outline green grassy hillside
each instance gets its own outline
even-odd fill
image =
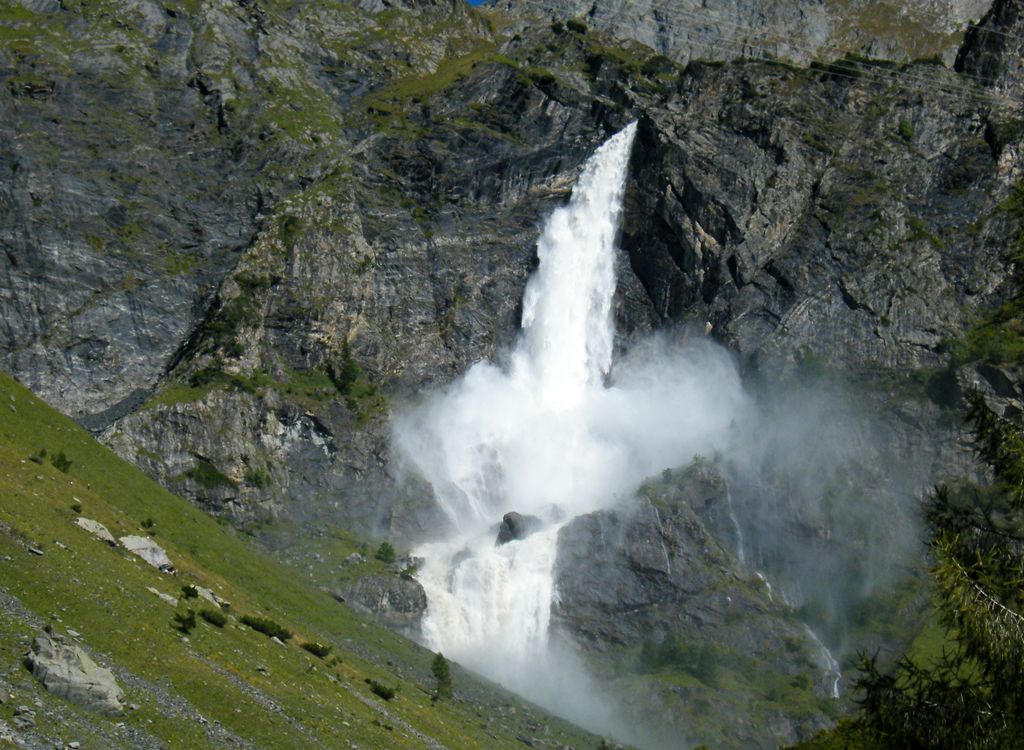
[[[34,745],[78,741],[83,747],[438,748],[522,748],[521,738],[544,737],[538,741],[551,746],[596,747],[600,741],[456,669],[454,701],[433,703],[429,652],[356,616],[291,570],[263,555],[247,538],[170,494],[8,377],[0,373],[0,691],[12,694],[0,707],[0,719],[10,724],[18,705],[35,707],[37,727],[27,731]],[[20,663],[34,635],[47,622],[88,649],[102,665],[112,667],[132,708],[118,718],[99,718],[45,692]],[[73,523],[80,516],[101,521],[116,536],[151,533],[176,564],[178,576],[163,574],[125,551],[97,540]],[[200,599],[183,599],[181,588],[189,583],[209,587],[231,603],[227,624],[221,629],[201,619],[188,637],[171,627],[175,613],[212,606]],[[283,646],[239,622],[242,615],[270,617],[296,634]],[[332,653],[323,660],[299,647],[310,640],[332,645]],[[399,689],[389,702],[371,692],[367,679]],[[179,597],[177,610],[146,588]]]

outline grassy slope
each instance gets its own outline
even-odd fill
[[[9,720],[25,691],[46,702],[42,714],[61,717],[61,723],[40,720],[40,733],[48,739],[109,738],[134,729],[145,731],[169,748],[215,747],[218,741],[195,713],[260,747],[425,747],[425,740],[406,730],[402,721],[450,748],[519,747],[516,734],[531,734],[525,722],[547,724],[550,737],[578,747],[596,747],[597,740],[525,706],[519,700],[473,685],[473,695],[490,694],[489,707],[465,701],[435,705],[429,701],[429,653],[404,639],[370,625],[259,552],[245,538],[168,493],[9,378],[0,373],[0,592],[7,600],[0,610],[0,674],[6,674],[18,697],[0,708],[0,718]],[[106,665],[118,666],[127,701],[140,707],[115,720],[90,716],[42,692],[17,664],[40,619],[80,632],[82,641]],[[231,613],[268,615],[297,633],[285,648],[231,619],[222,631],[202,621],[187,640],[171,628],[172,607],[145,590],[148,586],[177,596],[181,585],[192,582],[210,587],[232,603]],[[173,579],[120,550],[109,547],[74,525],[76,497],[81,501],[81,516],[101,520],[116,536],[145,533],[139,523],[152,518],[156,541],[166,549],[181,573]],[[67,474],[28,459],[43,447],[51,456],[61,450],[73,462]],[[386,705],[370,693],[364,678],[399,686],[398,696]],[[297,647],[302,640],[317,640],[334,645],[333,656],[324,662]],[[181,711],[170,710],[161,692],[182,697],[191,704]],[[123,669],[157,686],[148,690]],[[469,677],[457,673],[456,692]],[[43,550],[43,557],[28,552],[30,546]],[[519,710],[501,710],[502,700]],[[372,708],[385,705],[388,716]]]

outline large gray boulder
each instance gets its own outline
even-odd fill
[[[92,519],[81,517],[75,518],[75,524],[89,533],[112,546],[116,546],[117,542],[108,529],[101,523]]]
[[[123,711],[122,701],[123,693],[110,670],[99,666],[78,646],[64,643],[62,635],[44,634],[36,638],[29,653],[25,656],[25,665],[49,692],[67,699],[88,709],[115,716]]]
[[[128,551],[138,556],[151,565],[164,572],[174,573],[175,568],[165,550],[148,537],[136,536],[123,536],[119,541]]]

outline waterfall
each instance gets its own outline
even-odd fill
[[[736,555],[741,568],[746,568],[746,558],[743,533],[742,528],[735,513],[731,490],[726,481],[726,503],[728,515],[736,537]],[[769,595],[771,594],[769,585]]]
[[[615,286],[615,243],[636,123],[609,138],[585,163],[568,203],[549,215],[537,243],[539,266],[525,288],[521,333],[505,367],[484,361],[473,366],[458,381],[395,417],[393,437],[396,455],[431,484],[438,504],[451,523],[449,536],[412,550],[424,562],[416,575],[429,598],[421,634],[427,646],[593,729],[610,720],[591,706],[590,717],[563,703],[564,699],[589,700],[593,697],[571,681],[561,663],[555,668],[549,632],[552,602],[557,599],[554,571],[559,528],[581,514],[608,507],[635,490],[645,478],[721,448],[745,399],[733,361],[707,341],[683,344],[664,335],[640,345],[614,364],[612,303]],[[497,523],[511,510],[524,515],[533,533],[496,545]]]
[[[600,390],[611,366],[614,331],[610,311],[615,285],[615,240],[635,124],[630,125],[603,144],[584,166],[568,204],[553,211],[538,241],[539,268],[525,289],[521,335],[507,373],[487,364],[477,365],[464,377],[463,388],[442,404],[448,423],[440,434],[432,433],[428,439],[440,439],[438,464],[425,469],[443,509],[459,533],[452,539],[422,546],[413,553],[425,561],[418,577],[428,596],[428,609],[422,627],[426,644],[499,679],[515,690],[522,667],[546,649],[553,590],[552,572],[558,531],[565,516],[553,508],[576,505],[571,512],[590,510],[595,498],[579,496],[578,474],[591,466],[600,447],[589,442],[578,412],[591,391]],[[546,526],[528,537],[496,546],[493,525],[508,509],[536,515]],[[495,650],[502,652],[500,669],[493,666]]]
[[[808,625],[804,624],[804,628],[808,635],[818,648],[819,652],[820,662],[819,666],[825,670],[826,678],[830,686],[830,697],[837,700],[840,696],[840,683],[842,676],[838,662],[830,651],[820,639],[818,636]]]

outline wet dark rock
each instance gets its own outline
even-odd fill
[[[498,530],[495,545],[502,545],[511,541],[524,539],[535,531],[539,529],[541,523],[540,519],[534,516],[520,514],[516,512],[510,512],[505,514]]]

